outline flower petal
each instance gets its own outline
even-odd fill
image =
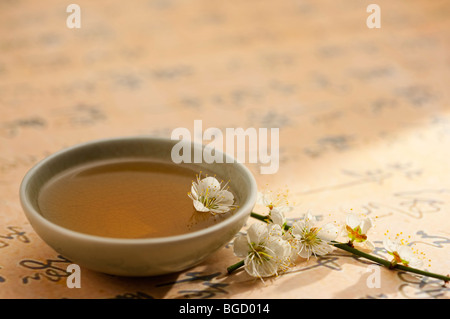
[[[195,209],[200,212],[209,212],[210,210],[206,207],[201,202],[197,200],[194,200],[193,203]]]
[[[321,255],[319,256],[325,255],[329,253],[333,250],[333,247],[324,242],[322,242],[317,244],[313,247],[313,251],[315,255]]]
[[[218,180],[214,177],[206,177],[200,181],[199,184],[203,189],[205,189],[209,187],[212,189],[220,189],[220,184]]]
[[[421,267],[422,265],[422,261],[415,255],[410,246],[405,246],[403,245],[399,247],[398,252],[399,255],[401,259],[406,261],[408,262],[408,266],[413,267]]]
[[[296,221],[298,222],[294,222],[289,230],[289,232],[293,237],[297,237],[301,236],[302,229],[306,228],[305,227],[305,225],[304,221]]]
[[[371,218],[367,217],[363,219],[362,218],[360,225],[362,235],[363,234],[367,234],[368,230],[373,226],[373,222],[372,222]]]
[[[255,223],[250,226],[250,227],[247,232],[247,234],[249,241],[254,243],[259,244],[265,243],[268,239],[268,229],[267,224],[259,223]]]
[[[338,235],[338,229],[335,225],[331,223],[326,223],[328,224],[323,225],[318,232],[317,235],[319,238],[327,242],[330,242],[336,239]]]
[[[273,238],[272,237],[281,237],[283,233],[283,232],[280,225],[276,224],[269,224],[268,226],[269,240]]]
[[[313,227],[316,223],[316,217],[314,216],[308,211],[305,216],[304,219],[304,224],[307,229],[309,229]]]
[[[188,197],[190,197],[194,200],[198,200],[199,195],[198,190],[198,184],[194,182],[193,181],[191,188],[190,196]]]
[[[231,206],[234,202],[234,196],[230,191],[226,190],[221,190],[216,194],[217,200],[217,202],[223,205]]]
[[[219,206],[212,208],[211,208],[208,210],[214,214],[222,214],[227,213],[230,209],[230,207],[226,205],[219,205]]]
[[[300,244],[299,246],[298,255],[303,258],[307,259],[311,256],[312,252],[308,248],[306,245]]]
[[[398,252],[399,256],[403,259],[408,261],[412,259],[416,258],[416,257],[413,252],[411,248],[412,247],[402,245],[402,246],[399,247]]]
[[[271,219],[273,223],[278,225],[281,226],[286,222],[286,219],[283,212],[278,207],[277,209],[276,207],[271,210],[270,215]]]
[[[357,215],[353,213],[348,213],[346,217],[346,225],[353,229],[359,226],[360,226],[361,220],[361,218]]]
[[[235,239],[233,243],[234,254],[238,257],[242,258],[247,257],[248,254],[250,250],[249,242],[248,241],[248,237],[245,235],[238,235]]]
[[[250,276],[255,277],[261,278],[262,277],[269,277],[275,275],[277,272],[278,266],[276,262],[275,261],[267,260],[269,261],[260,262],[257,257],[253,256],[249,256],[244,260],[245,269]]]
[[[397,251],[399,247],[399,244],[396,242],[389,240],[391,239],[385,238],[383,241],[384,248],[389,252],[392,252],[390,253]]]

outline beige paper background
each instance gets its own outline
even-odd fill
[[[237,261],[231,246],[223,248],[202,264],[185,272],[152,278],[122,278],[96,273],[82,267],[82,289],[67,289],[65,279],[68,262],[62,259],[33,232],[20,207],[18,191],[22,177],[34,163],[61,148],[92,139],[143,134],[168,137],[175,127],[186,127],[193,130],[193,120],[202,119],[204,128],[251,127],[280,127],[280,169],[275,175],[261,175],[257,164],[248,165],[261,187],[265,185],[274,190],[287,187],[297,208],[287,217],[300,218],[309,208],[324,222],[342,220],[350,210],[378,217],[370,237],[376,244],[378,253],[385,256],[381,243],[386,230],[408,234],[427,258],[425,269],[442,274],[449,274],[450,142],[449,85],[450,81],[449,5],[447,1],[377,1],[381,8],[382,29],[368,29],[366,25],[368,1],[256,1],[187,1],[165,0],[122,2],[80,0],[82,28],[73,30],[66,27],[66,2],[1,1],[0,7],[0,298],[7,298],[332,298],[450,298],[449,290],[438,281],[381,269],[381,288],[370,288],[366,285],[368,264],[337,250],[325,258],[302,261],[288,274],[262,282],[249,277],[243,271],[227,277],[226,267]]]

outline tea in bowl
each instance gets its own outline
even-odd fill
[[[174,163],[171,156],[172,149],[179,141],[149,137],[125,137],[93,141],[68,148],[49,156],[37,164],[25,175],[20,188],[21,203],[26,216],[37,234],[53,249],[73,262],[90,269],[105,273],[124,276],[150,276],[182,271],[203,261],[216,251],[228,243],[243,226],[255,204],[257,191],[256,182],[248,169],[225,154],[220,153],[224,160],[220,163]],[[198,193],[202,178],[208,177],[218,184],[212,187],[226,187],[232,199],[229,211],[207,208],[209,202],[203,198],[195,203],[195,196],[187,194],[192,190]],[[204,149],[202,145],[188,143],[193,154]],[[193,206],[203,201],[204,207],[200,211]]]

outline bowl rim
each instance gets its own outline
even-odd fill
[[[121,244],[125,245],[134,244],[140,244],[144,245],[153,244],[164,244],[187,240],[207,235],[236,222],[246,215],[250,216],[250,213],[245,213],[252,209],[256,202],[257,194],[257,185],[254,177],[248,168],[228,154],[219,150],[216,150],[218,154],[223,155],[225,159],[233,160],[232,164],[237,166],[241,171],[246,179],[250,181],[250,187],[248,199],[238,207],[233,215],[218,223],[203,229],[183,234],[171,236],[148,238],[120,238],[101,236],[84,233],[66,228],[51,221],[42,216],[30,201],[27,195],[27,186],[36,173],[49,162],[68,152],[77,150],[91,145],[105,143],[144,140],[150,140],[163,143],[178,141],[167,138],[148,136],[126,136],[124,137],[114,137],[98,139],[76,144],[62,149],[48,156],[41,160],[29,169],[22,180],[19,192],[20,201],[27,218],[31,222],[29,215],[36,219],[47,228],[49,228],[53,231],[59,233],[81,240],[102,243]],[[204,145],[193,141],[187,142],[195,148],[204,147]],[[224,164],[228,164],[227,160]]]

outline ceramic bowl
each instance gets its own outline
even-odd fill
[[[91,235],[64,228],[44,218],[39,209],[38,196],[43,185],[56,175],[75,166],[94,161],[129,157],[167,161],[172,161],[171,150],[178,141],[151,137],[127,137],[98,140],[77,145],[58,152],[46,158],[30,169],[23,179],[20,189],[21,203],[26,216],[37,234],[56,251],[78,265],[97,271],[120,276],[151,276],[181,271],[198,264],[232,240],[246,222],[256,202],[257,190],[255,179],[247,168],[224,153],[220,153],[224,159],[223,163],[201,163],[191,164],[196,171],[204,171],[216,174],[225,180],[230,180],[230,187],[239,206],[230,217],[212,226],[193,232],[175,236],[154,238],[132,239],[113,238]],[[189,143],[193,155],[196,149],[203,149],[202,145]]]

